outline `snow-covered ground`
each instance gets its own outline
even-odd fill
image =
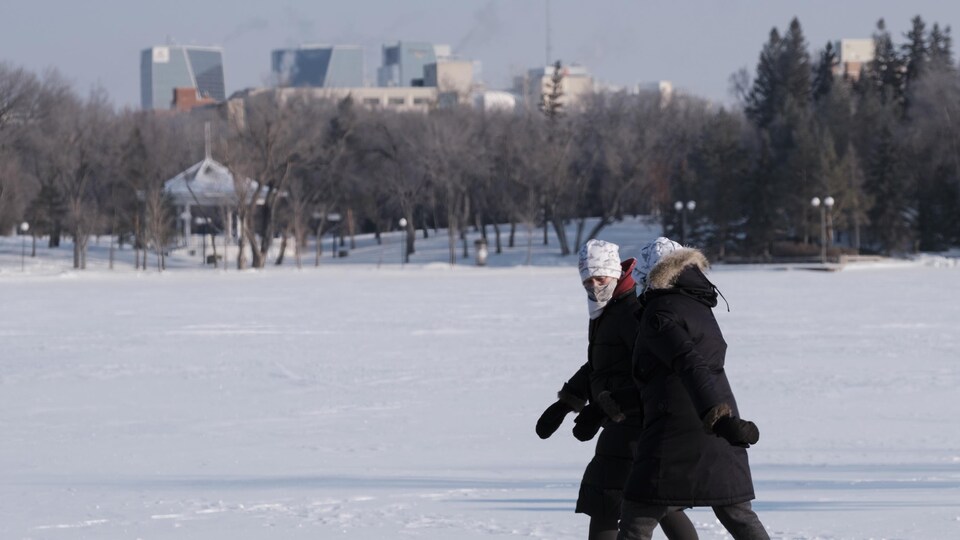
[[[175,253],[165,273],[133,271],[130,251],[120,252],[115,271],[106,270],[106,245],[93,245],[86,273],[69,270],[69,247],[26,259],[21,273],[20,239],[0,237],[0,539],[329,539],[460,539],[516,537],[585,539],[587,518],[573,513],[579,479],[593,447],[570,436],[570,420],[548,441],[534,435],[534,422],[565,379],[583,362],[586,346],[586,305],[572,256],[561,259],[535,241],[528,267],[526,242],[478,269],[470,258],[451,268],[446,262],[446,237],[427,239],[410,265],[401,268],[398,236],[388,236],[382,248],[366,241],[348,257],[298,271],[290,267],[240,272],[199,268],[199,258]],[[716,311],[729,346],[727,368],[743,414],[761,428],[761,442],[749,450],[757,492],[755,507],[774,539],[960,538],[960,267],[944,256],[909,261],[849,266],[841,272],[818,272],[779,267],[716,266],[711,275],[730,303]],[[634,222],[613,226],[600,237],[622,243],[626,257],[658,231]],[[724,531],[707,509],[689,511],[703,539],[724,538]]]

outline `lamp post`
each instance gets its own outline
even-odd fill
[[[20,225],[21,234],[22,238],[21,263],[21,271],[24,272],[25,270],[25,244],[26,234],[29,229],[29,223],[23,221]]]
[[[407,260],[406,239],[406,228],[408,221],[404,218],[400,218],[398,224],[401,229],[401,240],[402,238],[401,247],[401,266],[403,267]]]
[[[681,228],[680,245],[686,245],[686,238],[685,240],[687,225],[687,212],[691,212],[696,208],[696,203],[694,200],[690,200],[685,203],[679,200],[674,203],[674,209],[681,214]]]
[[[331,213],[327,215],[327,219],[331,224],[330,230],[331,234],[331,258],[337,258],[337,253],[336,236],[338,224],[341,218],[340,213]]]
[[[320,257],[322,249],[322,232],[321,228],[323,213],[314,211],[311,216],[315,220],[316,230],[315,234],[316,238],[315,261],[315,267],[319,267],[320,263]]]
[[[182,221],[183,225],[183,229],[182,231],[184,239],[184,245],[189,249],[191,246],[191,238],[192,234],[191,227],[191,219],[192,215],[188,206],[179,216]]]
[[[206,239],[207,231],[205,226],[204,228],[201,235],[202,237],[202,263],[207,265],[206,250]],[[199,217],[194,218],[194,223],[197,225],[198,231],[201,226],[204,226],[208,223],[208,218],[201,217],[197,216]]]
[[[818,197],[813,197],[811,200],[811,205],[815,208],[819,208],[820,212],[821,232],[821,238],[820,242],[821,246],[821,263],[826,265],[826,242],[827,238],[826,231],[826,215],[828,210],[831,209],[835,202],[831,196],[827,196],[822,200]]]

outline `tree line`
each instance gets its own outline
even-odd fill
[[[950,29],[915,18],[899,46],[880,20],[873,37],[876,55],[857,76],[837,76],[838,52],[831,43],[812,55],[796,18],[783,33],[774,27],[761,50],[753,78],[741,71],[730,78],[739,103],[725,108],[691,95],[664,96],[656,92],[591,94],[572,106],[565,105],[559,62],[538,111],[486,111],[463,107],[433,108],[427,113],[369,109],[348,99],[316,99],[279,91],[252,92],[243,98],[186,115],[115,109],[101,89],[82,97],[53,70],[39,75],[0,63],[0,231],[11,231],[21,220],[31,223],[30,232],[55,247],[64,235],[73,239],[75,268],[84,268],[87,240],[94,235],[109,235],[136,248],[136,266],[146,268],[150,252],[161,267],[165,250],[175,239],[175,213],[163,183],[203,157],[207,128],[211,155],[230,170],[236,181],[237,199],[210,217],[215,229],[226,231],[228,216],[235,216],[238,267],[265,267],[279,242],[280,259],[291,245],[299,266],[309,241],[336,227],[342,244],[361,231],[380,235],[405,223],[407,254],[415,253],[417,237],[446,231],[452,264],[468,249],[466,232],[473,231],[489,242],[492,256],[506,248],[555,238],[558,254],[566,255],[624,215],[648,215],[660,221],[666,233],[707,249],[715,258],[760,260],[815,252],[824,240],[834,253],[841,250],[889,253],[943,249],[960,243],[960,147],[960,78],[952,55]],[[830,209],[811,206],[812,197],[836,201]],[[821,213],[829,212],[829,232],[821,239]],[[695,208],[674,208],[676,202],[696,201]]]

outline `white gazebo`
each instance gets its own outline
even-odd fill
[[[170,197],[176,209],[179,228],[189,242],[193,216],[192,207],[211,207],[225,211],[224,232],[229,239],[233,236],[233,223],[234,209],[240,204],[244,204],[257,194],[258,186],[255,181],[247,179],[247,188],[244,194],[240,192],[232,174],[228,168],[207,155],[203,160],[195,164],[164,183],[164,190]]]

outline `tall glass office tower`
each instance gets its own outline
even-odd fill
[[[196,88],[202,97],[208,97],[221,101],[225,99],[225,91],[222,49],[214,47],[180,46],[157,46],[141,51],[141,103],[143,109],[165,109],[171,107],[173,99],[173,89],[180,87],[189,87]]]
[[[382,87],[397,86],[423,86],[424,72],[424,67],[429,64],[437,62],[438,58],[450,56],[449,45],[436,45],[424,42],[408,42],[402,41],[394,45],[384,45],[382,49],[382,65],[378,70],[378,85]]]
[[[272,69],[276,82],[279,86],[310,87],[362,87],[364,83],[364,66],[363,49],[357,46],[325,45],[323,46],[304,46],[294,49],[279,49],[272,51],[271,59]]]

